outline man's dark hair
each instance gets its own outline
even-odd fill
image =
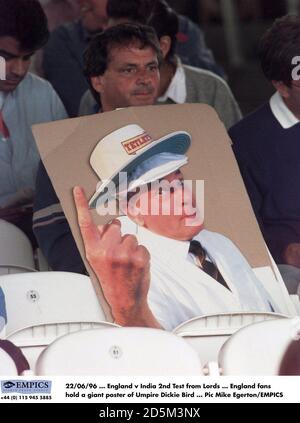
[[[159,39],[163,36],[169,36],[171,39],[171,47],[166,59],[168,60],[174,57],[176,45],[176,38],[179,27],[179,21],[177,13],[169,6],[165,0],[108,0],[107,5],[107,14],[109,18],[127,20],[131,22],[139,23],[148,25],[154,28]]]
[[[179,28],[179,19],[177,13],[169,6],[165,0],[156,0],[151,14],[147,22],[148,25],[153,27],[155,30],[159,39],[164,36],[169,36],[171,40],[171,45],[166,60],[170,60],[174,58],[175,52],[177,39],[177,35]]]
[[[151,47],[157,55],[160,64],[162,60],[162,55],[159,43],[154,29],[148,26],[129,23],[114,26],[95,36],[91,41],[84,54],[84,73],[89,83],[92,92],[99,105],[99,94],[93,88],[90,81],[90,78],[104,74],[108,66],[110,59],[110,52],[115,47],[138,46],[141,50],[147,47]]]
[[[49,33],[47,19],[41,5],[38,0],[0,0],[0,37],[8,36],[16,39],[19,43],[21,49],[29,52],[34,51],[42,47],[48,41]]]
[[[293,65],[292,64],[293,57],[300,55],[300,17],[295,15],[288,15],[275,20],[274,24],[268,29],[261,39],[259,47],[259,55],[263,72],[266,77],[269,81],[281,81],[288,86],[291,86]]]

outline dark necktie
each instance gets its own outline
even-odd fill
[[[199,259],[201,266],[202,270],[212,277],[229,290],[229,288],[227,284],[218,269],[216,265],[210,261],[206,259],[207,255],[205,250],[198,241],[194,240],[190,241],[189,253],[191,253]]]

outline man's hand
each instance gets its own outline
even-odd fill
[[[150,281],[150,255],[148,251],[145,247],[139,245],[135,236],[129,235],[121,236],[120,223],[117,219],[110,224],[97,226],[94,224],[88,208],[88,204],[82,189],[76,186],[73,193],[77,211],[78,221],[85,248],[86,257],[97,277],[101,285],[104,295],[112,310],[116,323],[126,326],[141,326],[160,327],[149,308],[147,301],[147,297]]]
[[[9,207],[1,208],[0,206],[0,218],[18,226],[19,225],[26,219],[31,217],[31,221],[32,219],[32,213],[33,215],[32,205],[26,207],[22,206],[16,207]]]
[[[283,259],[284,257],[284,263],[290,265],[300,268],[300,243],[292,243],[288,245],[284,252]]]

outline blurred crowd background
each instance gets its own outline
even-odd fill
[[[270,83],[265,79],[261,71],[257,55],[258,42],[265,30],[270,27],[275,19],[288,13],[300,13],[300,0],[294,0],[176,0],[168,0],[169,4],[180,13],[184,14],[201,26],[204,31],[207,45],[213,52],[216,60],[225,70],[229,84],[239,104],[244,116],[269,99],[274,90]]]

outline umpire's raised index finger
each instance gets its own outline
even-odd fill
[[[82,227],[89,226],[92,222],[92,218],[88,208],[88,204],[84,192],[82,188],[78,186],[75,186],[73,190],[73,194],[76,208],[77,212],[78,222],[79,226]]]
[[[80,187],[76,186],[73,190],[74,199],[76,207],[77,212],[78,222],[85,246],[86,250],[95,250],[95,251],[99,248],[101,239],[101,226],[97,227],[94,223],[88,205],[83,189]]]

